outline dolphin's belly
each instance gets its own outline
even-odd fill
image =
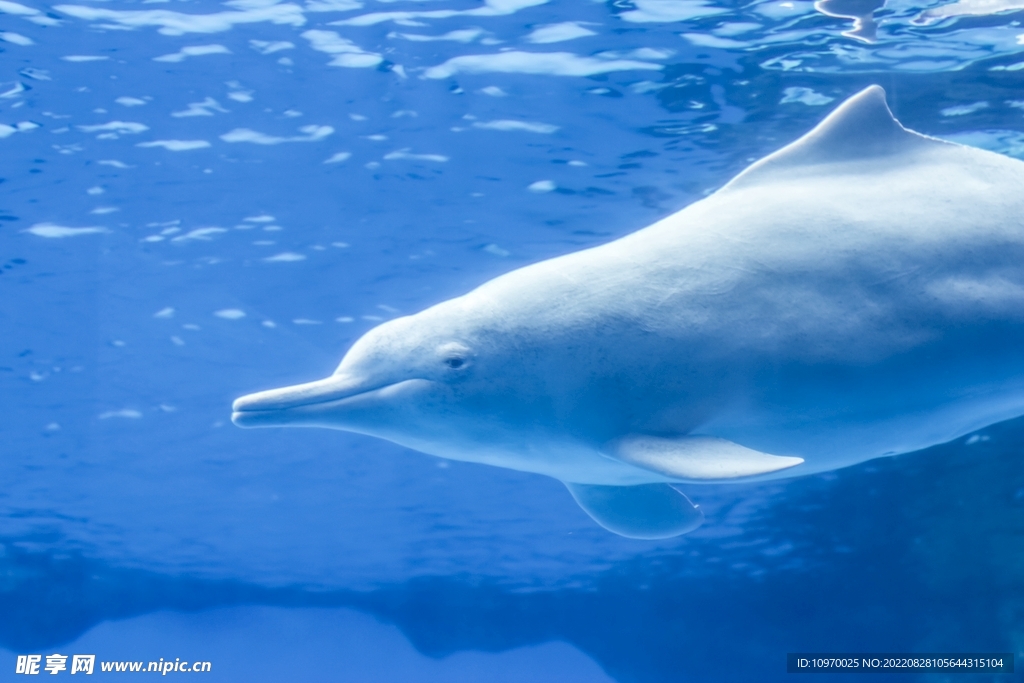
[[[767,478],[780,478],[794,474],[807,474],[845,467],[879,457],[909,453],[951,441],[992,424],[1024,415],[1024,378],[1019,376],[986,385],[962,387],[960,395],[940,397],[930,404],[910,401],[904,411],[892,411],[841,402],[845,397],[838,393],[830,397],[810,396],[810,401],[795,401],[786,405],[773,404],[747,405],[741,410],[726,410],[696,431],[733,441],[766,453],[797,456],[805,458],[805,464],[792,473],[784,471]]]
[[[673,481],[658,473],[642,469],[606,456],[597,449],[582,443],[569,441],[543,442],[539,441],[532,445],[515,444],[504,447],[500,444],[450,445],[433,448],[425,452],[449,459],[484,464],[549,476],[564,482],[597,485],[623,486],[669,482]]]

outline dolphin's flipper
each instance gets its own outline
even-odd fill
[[[600,525],[611,532],[630,538],[651,540],[673,537],[693,531],[704,522],[703,512],[683,494],[667,484],[650,484],[631,486],[617,486],[589,485],[566,483],[567,487],[580,507]]]
[[[611,449],[611,455],[624,462],[680,480],[703,481],[728,480],[766,474],[789,468],[804,462],[802,458],[772,455],[750,449],[727,440],[708,436],[689,436],[670,438],[643,435],[627,437],[616,442]]]

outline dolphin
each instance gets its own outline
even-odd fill
[[[584,511],[608,531],[636,539],[668,538],[694,530],[704,515],[675,485],[757,481],[823,472],[877,458],[916,451],[1024,414],[1024,161],[910,132],[892,116],[881,87],[871,86],[846,100],[803,137],[754,163],[713,194],[643,229],[609,243],[536,263],[504,274],[459,297],[381,324],[355,342],[328,379],[243,396],[234,402],[233,422],[240,427],[316,426],[372,435],[435,456],[542,474],[561,480]]]

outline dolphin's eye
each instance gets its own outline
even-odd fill
[[[437,346],[437,357],[448,369],[457,370],[465,368],[471,365],[473,354],[470,348],[464,344],[456,341],[452,341]]]

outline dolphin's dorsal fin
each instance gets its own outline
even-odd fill
[[[932,144],[951,144],[907,130],[895,119],[886,102],[885,92],[879,85],[872,85],[847,99],[814,128],[796,141],[756,162],[735,177],[726,187],[730,188],[741,184],[746,185],[778,172],[795,167],[862,160],[899,154],[918,146]]]
[[[611,445],[607,452],[614,458],[632,465],[658,473],[676,480],[698,482],[725,481],[762,475],[790,468],[803,463],[803,458],[773,455],[754,450],[724,439],[708,436],[683,436],[672,438],[647,435],[632,435],[619,440]]]

